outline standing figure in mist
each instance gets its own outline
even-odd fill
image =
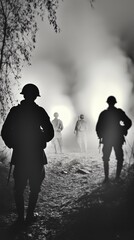
[[[87,152],[87,132],[88,128],[87,127],[87,123],[84,118],[84,115],[82,114],[81,113],[77,121],[75,126],[74,133],[76,134],[76,138],[78,145],[80,149],[80,152]]]
[[[13,149],[11,163],[14,167],[13,178],[14,176],[14,194],[18,217],[16,224],[20,226],[20,225],[24,224],[24,220],[26,224],[31,224],[35,219],[34,209],[35,209],[42,182],[45,176],[45,170],[44,165],[47,164],[47,159],[44,150],[46,147],[46,142],[48,142],[52,139],[54,135],[54,131],[48,115],[46,111],[35,103],[35,99],[40,96],[39,89],[33,84],[28,84],[23,87],[21,94],[25,97],[16,107],[12,107],[4,123],[2,128],[1,135],[5,143],[8,147]],[[30,191],[26,217],[26,219],[24,219],[24,199],[23,194],[28,182],[29,182]]]
[[[98,137],[103,145],[102,151],[103,153],[104,171],[105,177],[104,182],[107,182],[109,179],[109,160],[112,149],[113,146],[115,153],[117,161],[116,176],[116,180],[118,180],[119,179],[123,164],[124,159],[122,147],[125,141],[125,136],[127,135],[128,131],[132,124],[131,120],[129,118],[122,109],[119,109],[114,106],[117,102],[115,97],[114,96],[110,96],[107,98],[108,108],[100,113],[98,121],[96,126],[96,130]]]
[[[54,146],[55,153],[58,153],[60,150],[60,153],[62,153],[62,149],[63,145],[62,140],[62,133],[61,133],[63,129],[63,123],[59,118],[58,120],[59,115],[56,111],[54,114],[54,120],[53,118],[52,123],[54,130],[54,137],[52,141],[52,142]]]

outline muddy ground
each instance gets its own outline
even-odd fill
[[[134,166],[125,163],[122,171],[121,180],[117,183],[114,179],[116,166],[116,162],[113,157],[110,162],[110,182],[106,184],[102,183],[104,178],[102,161],[100,155],[95,155],[92,153],[86,155],[74,153],[68,153],[64,154],[48,154],[48,164],[46,167],[46,177],[42,185],[42,190],[40,194],[36,210],[39,215],[37,220],[33,225],[23,229],[15,229],[11,227],[16,218],[16,213],[13,195],[13,181],[12,176],[8,187],[6,183],[9,166],[7,163],[0,164],[0,214],[0,239],[5,240],[27,240],[31,239],[40,240],[84,240],[88,239],[93,240],[134,240],[134,219]],[[25,200],[27,205],[29,188],[27,188],[25,192]]]

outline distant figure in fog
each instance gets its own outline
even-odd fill
[[[78,119],[75,126],[74,133],[76,134],[76,138],[78,145],[80,149],[80,152],[87,152],[87,130],[88,130],[87,126],[87,122],[86,122],[83,114],[81,114]]]
[[[102,112],[101,112],[96,126],[96,130],[98,137],[103,145],[103,150],[102,148],[103,155],[104,169],[105,177],[104,182],[107,182],[109,179],[109,158],[113,147],[114,149],[117,161],[116,178],[117,181],[119,179],[123,164],[124,159],[123,155],[123,151],[122,147],[125,141],[125,136],[127,135],[128,131],[132,124],[131,120],[129,118],[122,109],[119,109],[114,106],[117,102],[115,97],[113,96],[109,96],[107,100],[108,106],[108,108]]]
[[[38,197],[40,190],[41,184],[45,176],[45,170],[44,165],[47,164],[47,159],[44,150],[46,147],[46,142],[48,142],[52,139],[54,135],[54,131],[48,115],[45,110],[34,102],[37,97],[40,96],[39,89],[33,84],[28,84],[23,87],[21,94],[24,96],[24,100],[21,101],[21,103],[11,109],[4,123],[2,128],[1,135],[5,143],[9,148],[13,148],[13,151],[11,160],[11,164],[14,165],[14,170],[13,174],[14,180],[14,194],[18,217],[16,224],[20,226],[24,224],[24,198],[23,194],[26,186],[29,181],[30,192],[28,205],[25,224],[31,224],[35,219],[34,209],[35,209]]]
[[[54,137],[52,141],[53,145],[54,145],[54,149],[56,154],[59,152],[62,153],[62,149],[63,145],[62,140],[62,133],[61,133],[63,129],[63,123],[59,118],[58,119],[59,115],[56,111],[54,114],[54,120],[53,118],[52,123],[54,130]]]

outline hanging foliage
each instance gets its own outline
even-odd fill
[[[14,100],[14,96],[12,92],[13,86],[19,86],[19,81],[21,71],[24,64],[30,64],[32,50],[35,48],[36,40],[36,34],[38,29],[37,22],[37,17],[40,17],[43,21],[46,11],[48,18],[49,22],[53,27],[56,33],[60,30],[58,29],[56,13],[59,4],[59,0],[0,0],[0,113],[3,119],[8,109],[13,104]]]

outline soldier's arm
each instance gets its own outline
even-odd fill
[[[61,131],[62,131],[64,127],[63,128],[63,123],[60,119],[60,127]]]
[[[132,122],[130,118],[128,117],[124,111],[122,111],[122,120],[127,131],[132,125]]]
[[[75,133],[78,129],[78,120],[75,125],[74,131]]]
[[[43,130],[46,142],[48,142],[52,140],[54,136],[54,129],[52,124],[50,120],[50,118],[45,110],[42,108],[41,111],[41,126]]]
[[[132,125],[132,121],[131,120],[122,109],[119,109],[120,113],[121,121],[123,122],[123,126],[121,125],[123,135],[126,136],[128,132],[128,130]]]
[[[4,123],[1,130],[1,136],[7,147],[8,146],[10,148],[12,148],[13,144],[13,126],[15,123],[14,124],[15,118],[14,119],[15,111],[15,107],[13,107],[8,114]]]
[[[99,116],[96,126],[96,132],[99,139],[101,139],[103,136],[104,120],[103,122],[104,116],[104,112],[102,112]]]

